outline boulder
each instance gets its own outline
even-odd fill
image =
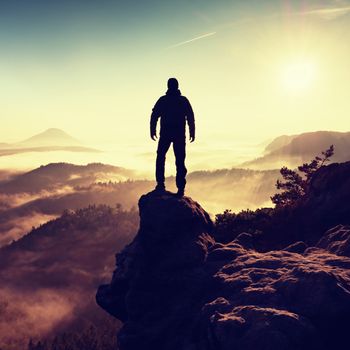
[[[327,231],[317,244],[316,246],[338,255],[342,255],[350,257],[350,226],[339,225]]]

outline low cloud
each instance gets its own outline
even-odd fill
[[[1,169],[0,172],[0,181],[8,181],[16,175],[21,174],[21,172],[20,171],[12,170]]]
[[[15,240],[17,240],[27,233],[30,232],[33,227],[36,227],[50,220],[55,219],[58,215],[48,215],[36,212],[33,212],[27,215],[16,217],[5,222],[0,224],[0,247],[8,244]]]
[[[126,212],[101,206],[87,208],[77,213],[67,213],[60,218],[34,231],[24,239],[0,251],[0,348],[7,349],[24,349],[30,338],[35,340],[48,338],[66,332],[78,332],[90,323],[99,324],[98,318],[105,313],[97,307],[94,296],[98,285],[110,279],[115,259],[114,254],[122,249],[132,238],[137,230],[139,217],[136,211]]]
[[[70,321],[72,317],[76,296],[52,290],[39,290],[34,293],[24,295],[17,290],[9,289],[1,289],[0,294],[0,348],[23,348],[27,343],[29,338],[39,338],[47,336],[55,328],[62,322],[66,323]]]

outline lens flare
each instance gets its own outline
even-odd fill
[[[289,63],[283,66],[281,72],[281,76],[282,84],[286,90],[295,93],[299,93],[304,92],[310,89],[315,81],[316,75],[316,66],[313,62],[305,60],[296,60]]]

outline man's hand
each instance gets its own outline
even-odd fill
[[[156,141],[157,137],[156,133],[151,133],[151,139],[155,141]]]
[[[190,135],[190,141],[191,143],[195,141],[195,136],[194,135]]]

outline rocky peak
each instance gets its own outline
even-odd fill
[[[148,238],[163,239],[170,239],[174,242],[178,242],[184,239],[193,239],[202,233],[211,231],[213,224],[208,214],[199,204],[188,197],[179,197],[170,192],[159,192],[154,191],[140,197],[139,208],[141,222],[140,225],[140,234],[144,235]]]
[[[209,247],[214,243],[210,235],[213,225],[208,213],[204,211],[198,203],[187,197],[178,197],[169,192],[162,193],[152,192],[141,197],[139,201],[140,221],[140,228],[136,237],[121,253],[116,256],[116,267],[110,284],[101,286],[97,294],[97,303],[108,312],[124,322],[124,326],[118,337],[120,349],[181,349],[183,342],[189,335],[193,324],[204,302],[202,290],[208,288],[208,277],[203,266],[206,260]]]

